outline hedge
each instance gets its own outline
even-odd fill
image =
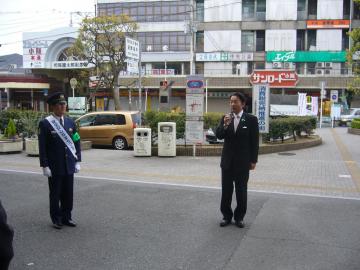
[[[360,129],[360,118],[356,119],[353,119],[351,123],[351,128]]]
[[[285,136],[290,135],[296,140],[296,136],[301,136],[302,132],[311,135],[316,126],[317,121],[315,117],[307,116],[292,116],[290,117],[286,117],[270,119],[269,128],[269,133],[264,136],[265,140],[273,140],[280,139],[283,141]],[[177,138],[185,138],[185,120],[186,118],[185,113],[163,112],[147,111],[144,115],[144,124],[150,127],[152,131],[153,137],[157,138],[157,128],[158,122],[175,122],[176,124]],[[204,129],[206,130],[210,128],[215,129],[219,123],[224,114],[222,113],[207,113],[204,117]]]
[[[39,121],[48,115],[48,113],[28,110],[7,110],[0,112],[0,130],[3,134],[8,124],[10,119],[14,119],[15,126],[18,134],[22,134],[28,137],[36,135]]]

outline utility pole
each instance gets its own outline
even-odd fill
[[[193,0],[189,0],[190,2],[190,16],[189,31],[191,35],[190,52],[190,75],[193,75],[194,73],[194,47],[195,43],[194,38],[194,33],[196,33],[196,29],[194,23],[194,9]]]
[[[141,117],[142,111],[142,89],[141,78],[142,74],[141,65],[141,45],[139,41],[139,53],[138,68],[139,80],[138,85],[139,89],[138,87],[139,94],[138,92],[139,98],[139,107],[140,117],[139,124],[141,127],[142,123],[142,115]]]

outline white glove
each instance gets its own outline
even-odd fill
[[[80,163],[78,162],[76,162],[75,167],[75,173],[78,173],[81,169]]]
[[[43,169],[43,175],[47,177],[51,177],[52,175],[51,171],[49,167],[45,167],[41,168]]]

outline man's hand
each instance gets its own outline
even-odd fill
[[[256,166],[256,163],[250,163],[250,170],[254,170]]]
[[[224,117],[224,127],[227,128],[230,124],[232,120],[231,116],[229,115],[231,114],[226,114]]]
[[[51,177],[52,175],[51,171],[49,167],[45,167],[41,168],[43,169],[43,175],[47,177]]]
[[[78,162],[76,162],[75,167],[75,173],[78,173],[81,169],[80,163]]]

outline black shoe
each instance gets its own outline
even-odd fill
[[[78,225],[72,220],[66,220],[68,221],[63,221],[63,224],[70,227],[75,227]]]
[[[55,222],[52,224],[53,228],[60,230],[61,228],[62,230],[62,223],[60,222]]]
[[[231,220],[229,220],[223,219],[225,220],[221,221],[219,225],[221,226],[219,227],[225,227],[231,224]]]
[[[237,220],[239,221],[235,221],[235,225],[240,228],[244,228],[245,226],[243,220]]]

